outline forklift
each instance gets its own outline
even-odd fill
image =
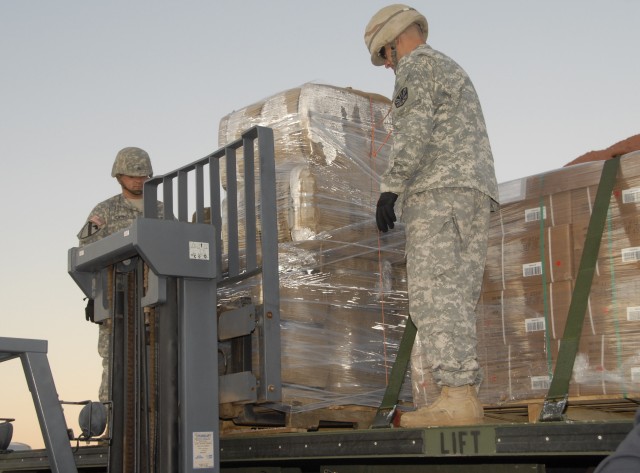
[[[68,252],[69,273],[88,299],[93,300],[94,322],[112,323],[109,402],[84,402],[79,421],[83,434],[76,440],[107,447],[107,469],[108,473],[220,472],[220,405],[237,407],[224,410],[232,416],[252,415],[253,408],[281,401],[278,255],[273,130],[256,126],[242,134],[241,138],[208,156],[145,183],[143,216],[135,220],[129,228]],[[30,384],[53,471],[64,473],[76,472],[65,423],[46,358],[46,341],[0,339],[0,349],[9,357],[24,356],[28,362],[35,357],[42,366],[24,365],[27,377],[36,378],[45,366],[46,397],[39,394],[40,380]],[[240,306],[219,308],[217,292],[220,287],[236,284],[249,278],[261,278],[259,306],[243,298]],[[222,166],[225,171],[226,200],[219,185]],[[225,251],[223,256],[222,227],[226,229]],[[9,418],[2,429],[10,436]],[[238,179],[236,169],[242,169],[245,174]]]

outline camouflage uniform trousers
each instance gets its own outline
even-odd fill
[[[99,391],[99,398],[100,402],[108,402],[110,398],[109,388],[110,390],[110,367],[111,349],[110,351],[112,328],[112,319],[110,318],[103,321],[103,324],[99,325],[98,348],[98,352],[102,360],[102,376]]]
[[[491,198],[477,190],[465,188],[438,188],[409,196],[404,206],[402,218],[405,223],[408,284],[410,315],[417,328],[418,345],[424,347],[424,352],[420,354],[425,366],[430,368],[434,382],[439,386],[459,386],[467,384],[480,384],[482,377],[476,354],[477,345],[475,308],[480,295],[487,250],[488,230]]]

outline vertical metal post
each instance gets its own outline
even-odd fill
[[[262,377],[261,394],[266,401],[279,401],[281,397],[280,307],[278,261],[277,199],[275,185],[276,179],[273,129],[258,127],[257,131],[260,162],[261,216],[263,292],[264,308],[260,354],[260,372]]]
[[[258,244],[256,228],[257,227],[256,200],[255,171],[255,161],[254,151],[255,141],[245,136],[243,139],[244,175],[244,225],[245,229],[244,236],[244,244],[247,270],[251,271],[257,268],[257,248]]]
[[[228,258],[228,268],[229,276],[237,276],[240,272],[239,244],[238,239],[239,230],[238,227],[238,199],[237,192],[238,186],[237,181],[236,162],[236,152],[235,148],[225,147],[226,179],[226,187],[227,191],[226,195],[227,203],[227,231],[226,250]],[[212,212],[218,212],[218,209],[212,209]]]
[[[125,428],[124,393],[125,371],[125,344],[124,340],[125,334],[125,314],[124,295],[122,290],[116,290],[116,283],[114,282],[113,289],[114,298],[113,303],[112,331],[110,343],[110,397],[112,404],[112,419],[110,427],[111,447],[109,451],[109,473],[121,473],[124,468],[124,448],[123,443]],[[115,275],[114,281],[119,277]]]
[[[167,303],[157,306],[156,311],[158,319],[159,341],[158,364],[159,368],[158,385],[158,459],[156,463],[159,473],[174,473],[178,470],[179,452],[178,411],[178,330],[176,278],[167,278]]]
[[[179,410],[181,423],[180,427],[181,447],[180,473],[203,472],[219,472],[219,412],[218,401],[217,350],[213,349],[217,346],[216,280],[201,280],[182,278],[178,280],[178,297],[180,320],[180,370],[179,374],[180,404]]]
[[[209,180],[210,184],[209,195],[211,206],[211,223],[215,229],[216,267],[216,275],[222,275],[222,259],[221,255],[224,250],[222,244],[222,211],[220,167],[220,159],[211,157],[207,159],[209,167]]]

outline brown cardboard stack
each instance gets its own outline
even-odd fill
[[[349,89],[316,84],[307,84],[285,91],[225,116],[220,123],[219,134],[220,147],[234,140],[253,125],[269,126],[274,130],[279,242],[283,394],[285,403],[295,412],[342,404],[379,405],[408,313],[404,264],[404,241],[395,234],[379,238],[373,215],[379,192],[379,176],[386,167],[390,146],[390,101],[386,98]],[[236,286],[221,297],[237,297],[244,292],[255,299],[257,291],[249,284],[245,287]],[[240,163],[236,170],[241,188],[244,169]],[[410,386],[408,382],[402,397],[411,400]]]
[[[383,97],[325,85],[305,84],[229,114],[221,121],[218,138],[221,146],[238,138],[243,131],[257,124],[273,128],[276,151],[284,402],[295,412],[342,404],[379,405],[408,313],[403,228],[379,236],[373,219],[375,204],[379,194],[379,176],[385,170],[391,145],[389,101]],[[492,216],[483,292],[477,309],[479,361],[485,373],[479,396],[487,406],[518,400],[543,399],[547,391],[563,334],[585,238],[603,162],[596,160],[500,184],[501,209]],[[640,230],[637,205],[640,200],[640,152],[623,157],[603,238],[569,395],[576,396],[609,395],[614,397],[640,391]],[[405,383],[401,398],[422,406],[432,401],[439,392],[428,374],[420,376],[420,356],[412,356],[413,384]],[[223,293],[220,297],[238,297],[238,291],[255,298],[255,286],[248,284]],[[242,167],[238,166],[238,178],[242,187]]]
[[[389,115],[390,101],[384,97],[349,89],[316,84],[305,84],[300,87],[285,91],[229,114],[221,120],[218,139],[221,146],[239,138],[241,133],[255,125],[269,126],[274,130],[277,183],[279,242],[311,239],[323,232],[354,225],[371,219],[371,209],[378,197],[379,175],[386,167],[389,148],[390,120]],[[238,179],[242,180],[243,170],[240,164],[237,170]]]
[[[500,185],[502,209],[493,215],[483,294],[478,309],[478,334],[481,363],[488,370],[481,396],[488,405],[512,400],[544,398],[552,375],[566,322],[598,184],[604,161],[596,161],[564,168]],[[640,291],[640,224],[637,205],[640,188],[640,153],[636,152],[622,157],[604,231],[577,358],[569,394],[574,396],[607,395],[622,397],[631,392],[640,392]]]

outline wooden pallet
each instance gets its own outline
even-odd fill
[[[582,421],[624,420],[633,418],[640,404],[640,394],[628,394],[625,398],[618,395],[601,395],[572,397],[568,399],[565,415],[567,420]],[[544,399],[535,399],[531,400],[514,401],[495,406],[485,406],[485,417],[489,420],[517,422],[537,422],[544,403]]]
[[[285,417],[285,425],[281,427],[236,426],[232,421],[226,420],[221,422],[221,435],[226,436],[247,433],[257,433],[267,435],[271,433],[289,433],[343,429],[366,429],[370,428],[378,408],[368,407],[370,406],[345,405],[287,413]]]
[[[365,406],[351,405],[341,405],[321,409],[290,413],[286,417],[288,425],[298,428],[302,428],[311,431],[325,429],[352,428],[357,429],[366,429],[370,428],[378,408]]]
[[[249,433],[254,434],[292,433],[346,429],[369,429],[375,416],[377,408],[355,405],[344,405],[289,413],[285,417],[285,425],[281,427],[266,427],[236,426],[230,421],[224,421],[221,425],[221,434],[226,436]],[[613,396],[585,396],[574,398],[569,398],[565,415],[566,421],[603,421],[632,420],[640,404],[640,395],[629,395],[625,398],[618,397]],[[537,423],[545,399],[533,399],[531,400],[514,401],[498,405],[484,406],[485,424],[516,423]],[[403,405],[399,409],[407,410],[411,409],[411,405]]]

